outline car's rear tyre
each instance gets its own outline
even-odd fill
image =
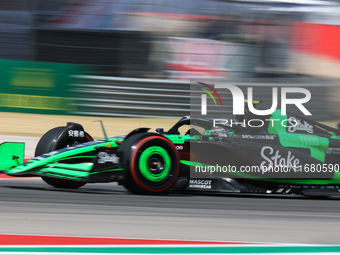
[[[62,143],[57,143],[59,137],[65,128],[65,127],[61,126],[57,127],[50,130],[42,136],[37,145],[35,152],[35,156],[38,156],[43,154],[49,152],[60,149],[64,147],[67,145],[67,141],[66,141]],[[87,183],[68,180],[58,179],[56,178],[43,176],[42,179],[44,181],[48,184],[54,187],[58,188],[62,188],[75,189],[80,187],[86,184]],[[88,141],[92,141],[93,140],[91,136],[85,132],[85,136]]]
[[[166,192],[174,183],[179,173],[179,154],[174,145],[166,138],[160,135],[152,133],[139,133],[127,138],[117,150],[124,152],[124,167],[126,174],[124,181],[122,183],[125,188],[131,192],[137,194],[157,194]]]

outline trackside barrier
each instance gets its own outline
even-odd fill
[[[70,77],[71,74],[87,73],[93,70],[93,67],[84,65],[75,65],[55,63],[51,63],[28,61],[23,61],[0,59],[0,111],[9,112],[35,113],[38,114],[66,114],[74,109],[70,108],[72,104],[71,99],[73,97],[70,93],[66,93],[69,89],[68,87],[71,82]]]
[[[73,101],[75,111],[71,111],[70,114],[80,115],[134,117],[180,117],[190,114],[190,81],[181,81],[154,79],[144,79],[112,77],[80,75],[74,75],[70,86],[71,92],[75,97]],[[312,118],[317,120],[338,119],[340,111],[338,113],[337,100],[340,94],[340,90],[335,82],[321,80],[317,80],[313,79],[260,79],[256,82],[242,81],[227,81],[227,83],[235,85],[242,89],[246,98],[247,92],[247,87],[253,87],[254,98],[263,101],[260,109],[266,109],[270,108],[272,101],[272,87],[302,87],[307,89],[311,92],[312,98],[305,106],[312,114]],[[232,112],[232,97],[230,91],[219,92],[224,105],[227,105],[227,112],[220,112],[221,116],[230,116]],[[286,110],[297,113],[302,113],[295,107],[290,110],[289,106]]]

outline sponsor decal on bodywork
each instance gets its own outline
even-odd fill
[[[211,130],[210,135],[214,136],[213,135],[223,138],[229,138],[229,134],[227,130],[223,128],[219,128],[221,129],[215,129]]]
[[[212,188],[211,183],[212,185],[212,180],[204,179],[190,179],[189,182],[189,188],[198,189],[210,189]]]
[[[313,125],[310,124],[306,121],[301,122],[300,120],[293,117],[289,117],[288,119],[288,123],[291,124],[287,127],[287,131],[291,133],[295,133],[297,131],[302,131],[306,132],[310,134],[314,133],[314,129]]]
[[[84,131],[76,130],[68,130],[68,136],[71,137],[83,137],[85,136]]]
[[[275,135],[242,135],[242,138],[245,139],[257,139],[270,140],[274,140],[274,138],[278,136]]]
[[[98,163],[100,164],[104,164],[108,162],[114,163],[115,164],[120,163],[120,157],[119,157],[114,153],[111,154],[106,152],[99,152],[98,155]]]
[[[297,171],[301,168],[300,163],[300,159],[296,158],[296,156],[290,151],[287,152],[286,156],[283,156],[279,149],[275,151],[272,147],[268,146],[264,146],[261,150],[261,156],[265,161],[261,161],[261,168],[265,167],[269,168],[273,168],[277,166],[279,166],[291,168]],[[268,166],[266,166],[266,163],[268,163]]]
[[[98,156],[94,159],[93,164],[92,172],[108,170],[106,171],[119,171],[123,170],[124,157],[123,152],[119,151],[113,151],[108,149],[103,151],[98,152]]]
[[[41,160],[50,156],[51,156],[67,151],[77,148],[81,148],[82,147],[94,145],[104,143],[104,141],[100,140],[94,140],[96,141],[92,141],[80,144],[77,145],[64,148],[54,151],[43,154],[32,159],[33,160]]]
[[[327,154],[340,154],[340,148],[327,148],[326,153]]]

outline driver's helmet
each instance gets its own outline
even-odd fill
[[[217,136],[223,138],[227,138],[231,136],[234,132],[230,127],[222,125],[216,125],[216,126],[211,128],[210,133],[211,136]]]

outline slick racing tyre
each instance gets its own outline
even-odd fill
[[[136,194],[158,194],[166,191],[174,184],[179,172],[179,154],[174,145],[166,138],[160,135],[153,133],[139,133],[127,138],[118,149],[118,151],[123,151],[124,155],[124,168],[126,172],[126,176],[122,182],[123,186],[129,191]]]
[[[61,126],[57,127],[50,130],[42,136],[37,145],[35,152],[35,156],[39,156],[45,153],[64,148],[64,147],[71,146],[71,144],[68,144],[67,141],[62,141],[62,143],[61,144],[59,140],[58,142],[58,138],[65,128],[65,127]],[[87,183],[68,180],[57,179],[57,178],[43,176],[42,179],[44,181],[48,184],[54,187],[58,188],[62,188],[75,189],[80,187],[86,184]],[[86,140],[91,141],[93,140],[91,136],[85,132],[85,136]]]

